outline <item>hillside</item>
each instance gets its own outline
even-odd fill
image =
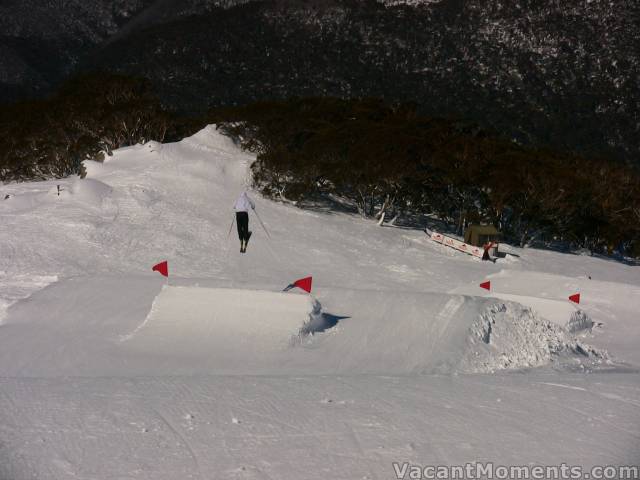
[[[454,0],[436,2],[310,1],[219,2],[205,1],[126,2],[72,10],[72,3],[31,5],[34,15],[25,13],[30,4],[15,3],[4,8],[0,48],[4,54],[0,68],[5,100],[15,99],[22,92],[45,92],[73,71],[102,69],[150,77],[167,105],[184,112],[200,112],[211,106],[242,104],[256,100],[316,95],[367,96],[418,103],[426,114],[463,117],[527,144],[541,144],[594,156],[603,155],[637,164],[640,148],[637,132],[640,105],[637,86],[639,41],[637,1],[506,2],[501,0],[461,2]],[[26,19],[52,15],[54,20],[40,33]]]
[[[486,460],[498,465],[634,465],[638,463],[639,327],[640,267],[593,257],[500,245],[508,255],[491,264],[432,243],[420,229],[383,227],[354,215],[321,209],[303,210],[253,195],[259,217],[251,215],[252,238],[247,254],[240,254],[232,222],[232,202],[248,185],[248,167],[253,160],[210,126],[175,145],[151,143],[118,150],[103,163],[86,162],[88,177],[2,186],[0,249],[0,479],[122,478],[159,479],[191,478],[372,479],[394,478],[393,462],[423,465],[458,465]],[[313,296],[281,290],[295,279],[313,274]],[[168,282],[150,269],[161,260],[170,262]],[[569,304],[567,295],[582,292],[580,306]],[[491,293],[477,286],[490,278]]]
[[[3,2],[0,6],[0,85],[4,86],[0,92],[0,102],[13,101],[14,99],[42,95],[48,93],[64,79],[75,72],[77,68],[98,46],[107,44],[138,29],[209,10],[221,6],[229,6],[240,3],[244,0],[127,0],[107,1],[103,0],[75,1],[52,0],[48,1],[28,0]]]

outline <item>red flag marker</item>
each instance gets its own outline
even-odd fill
[[[296,287],[306,291],[307,293],[311,293],[312,285],[312,277],[310,276],[311,277],[306,277],[302,279],[297,280],[291,284],[286,287],[283,291],[288,291]]]
[[[569,298],[570,301],[575,303],[578,304],[580,303],[580,293],[572,295]]]
[[[489,291],[491,290],[491,282],[489,281],[482,283],[479,285],[480,287]]]
[[[168,277],[168,263],[169,262],[165,261],[155,265],[152,269],[152,271],[156,271],[160,273],[162,275],[166,277]]]

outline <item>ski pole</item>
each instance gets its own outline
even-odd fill
[[[235,215],[232,219],[232,221],[229,230],[227,238],[227,242],[229,238],[235,222]]]
[[[271,237],[265,226],[260,217],[255,209],[253,210],[260,223],[268,238],[271,239]]]
[[[281,262],[280,258],[278,256],[273,249],[271,240],[272,240],[270,235],[264,224],[256,211],[253,208],[253,210],[268,238],[267,245],[269,250],[271,254],[276,260],[276,261]]]

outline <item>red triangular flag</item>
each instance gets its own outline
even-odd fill
[[[288,291],[296,287],[306,291],[307,293],[311,293],[312,285],[312,277],[305,277],[305,278],[297,280],[291,284],[286,287],[283,291]]]
[[[152,271],[156,271],[163,275],[163,276],[168,277],[168,263],[169,262],[166,261],[159,263],[152,268]]]
[[[569,298],[570,301],[575,303],[578,304],[580,303],[580,293],[576,293],[578,294],[571,295]]]
[[[482,283],[479,285],[480,287],[489,291],[491,290],[491,282],[489,281]]]

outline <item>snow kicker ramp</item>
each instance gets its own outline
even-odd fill
[[[165,287],[154,301],[151,311],[145,321],[132,332],[122,337],[123,349],[147,363],[151,360],[155,368],[176,374],[185,373],[250,373],[277,369],[279,360],[309,318],[316,304],[307,296],[266,291],[217,288]]]
[[[499,370],[542,366],[557,363],[597,365],[606,361],[606,355],[580,343],[569,331],[537,316],[534,311],[517,303],[493,299],[450,294],[324,289],[318,300],[306,295],[256,290],[163,286],[149,279],[99,278],[94,279],[76,278],[54,284],[10,308],[6,322],[0,326],[0,376],[141,376],[240,374],[244,375],[321,374],[489,373]]]

